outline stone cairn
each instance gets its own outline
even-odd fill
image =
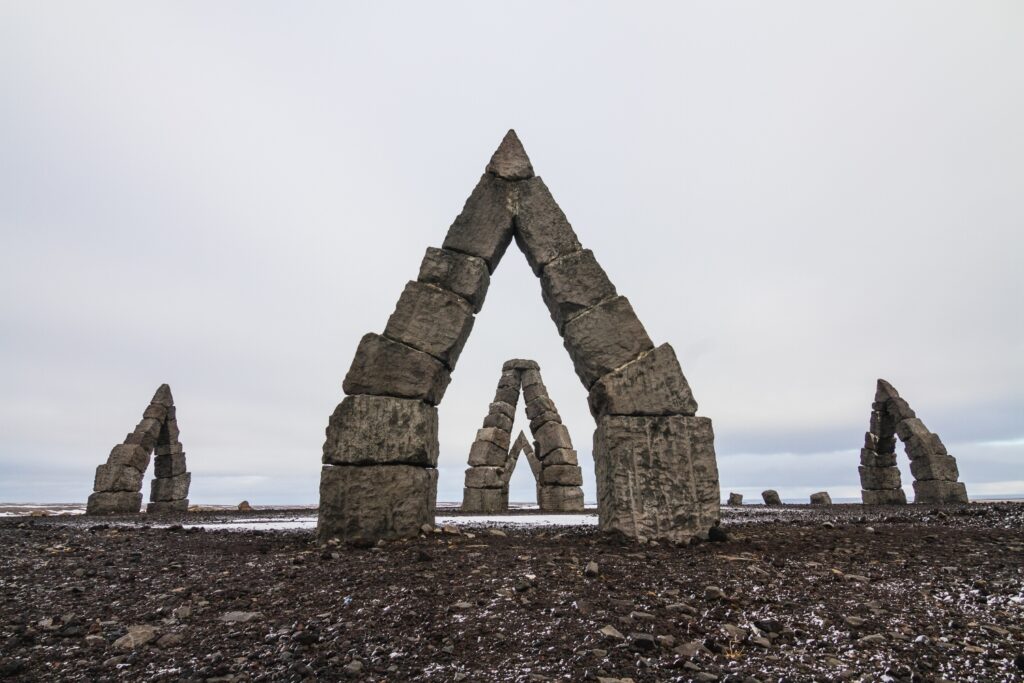
[[[732,506],[743,506],[743,495],[735,492],[730,492],[727,505]]]
[[[427,249],[417,280],[407,284],[382,334],[364,335],[342,386],[347,395],[330,419],[323,453],[318,530],[318,539],[369,540],[417,535],[424,524],[433,524],[437,477],[437,407],[489,286],[489,279],[513,238],[541,282],[542,294],[580,379],[589,392],[590,408],[597,422],[594,445],[600,528],[630,537],[680,541],[707,534],[719,517],[719,487],[711,420],[695,416],[697,405],[670,344],[655,347],[625,296],[620,296],[590,250],[585,250],[542,179],[537,176],[515,132],[509,130],[440,247]]]
[[[810,505],[832,505],[832,501],[830,495],[826,492],[823,491],[810,494]]]
[[[761,493],[764,504],[768,506],[775,506],[782,505],[781,498],[776,490],[766,490]]]
[[[896,463],[896,437],[903,442],[910,461],[916,503],[937,504],[968,503],[965,485],[957,480],[959,475],[955,458],[949,454],[938,436],[928,430],[909,405],[888,381],[878,379],[869,427],[861,453],[860,477],[862,488],[862,500],[865,505],[894,504],[906,504],[906,497],[901,485],[901,475]]]
[[[508,485],[521,445],[518,441],[511,451],[509,445],[515,410],[520,392],[524,397],[531,430],[535,440],[534,456],[540,466],[540,472],[534,471],[538,484],[538,503],[542,511],[583,511],[582,472],[567,429],[562,423],[560,416],[543,383],[538,364],[532,360],[512,359],[504,364],[495,397],[470,449],[462,511],[489,513],[508,510]],[[525,433],[519,438],[525,441]]]
[[[158,389],[143,415],[143,419],[123,443],[114,447],[105,463],[97,467],[94,483],[94,492],[89,496],[86,514],[140,513],[142,500],[142,483],[151,455],[155,451],[155,476],[151,484],[151,501],[147,507],[148,513],[182,513],[187,511],[191,475],[186,470],[185,454],[180,442],[174,402],[169,386],[163,383]]]

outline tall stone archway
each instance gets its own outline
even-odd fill
[[[900,471],[896,465],[896,437],[904,443],[914,478],[915,502],[931,504],[968,503],[965,485],[957,480],[959,475],[955,458],[949,454],[937,434],[930,432],[909,405],[889,382],[880,378],[877,383],[869,430],[866,434],[859,470],[862,487],[862,502],[867,505],[888,504],[906,504],[906,497],[902,488]]]
[[[330,418],[323,453],[318,530],[319,539],[371,540],[414,535],[433,520],[436,497],[438,445],[436,412],[486,294],[490,278],[513,239],[541,281],[542,295],[579,378],[589,392],[589,405],[597,423],[594,446],[600,528],[629,536],[681,541],[706,534],[719,515],[719,489],[711,420],[695,416],[697,405],[670,344],[655,347],[627,299],[619,294],[590,250],[585,250],[542,179],[537,176],[514,130],[508,132],[440,247],[427,249],[417,280],[408,282],[382,334],[364,335],[342,385],[346,396]]]

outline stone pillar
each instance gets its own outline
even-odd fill
[[[810,505],[832,505],[832,501],[828,492],[818,492],[810,494]]]
[[[738,507],[743,505],[743,495],[738,493],[730,492],[728,499],[728,506]]]
[[[783,504],[777,491],[773,490],[766,490],[761,493],[763,501],[766,506],[777,506]]]
[[[513,450],[510,446],[510,435],[520,391],[520,378],[518,370],[511,368],[503,368],[494,399],[470,449],[469,466],[465,474],[465,484],[462,511],[489,514],[507,511],[508,502],[508,485],[514,465],[511,456]]]

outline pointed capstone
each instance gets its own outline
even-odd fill
[[[510,129],[493,155],[486,169],[487,172],[508,180],[521,180],[533,177],[534,173],[530,160],[514,130]]]
[[[170,388],[168,384],[162,384],[156,392],[151,402],[153,404],[157,404],[167,406],[173,406],[174,403]]]

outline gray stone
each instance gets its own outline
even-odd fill
[[[166,455],[179,454],[183,453],[183,446],[179,443],[174,443],[176,444],[158,445],[154,448],[155,455]]]
[[[547,264],[541,276],[542,297],[549,310],[551,317],[561,333],[566,323],[588,309],[617,294],[615,287],[610,281],[590,250],[581,250],[563,256]]]
[[[553,411],[545,411],[540,413],[535,417],[530,420],[530,428],[532,433],[536,433],[545,423],[552,422],[561,423],[561,419],[558,413]]]
[[[575,450],[568,448],[558,448],[545,455],[543,461],[543,466],[562,465],[569,465],[578,466],[578,455]]]
[[[886,412],[882,411],[872,411],[869,426],[869,431],[881,440],[890,437],[895,431],[897,420]]]
[[[140,512],[143,497],[141,492],[94,492],[88,498],[86,514],[92,515],[105,514],[135,514]]]
[[[506,489],[496,488],[464,488],[464,496],[461,508],[462,512],[471,512],[481,514],[492,514],[506,511],[508,507],[508,493]]]
[[[830,496],[827,492],[817,492],[810,495],[810,504],[815,505],[831,505],[832,503]]]
[[[566,324],[563,343],[572,359],[576,373],[588,390],[605,375],[636,359],[643,353],[652,349],[653,344],[626,298],[616,297],[590,309]]]
[[[545,412],[552,412],[557,414],[557,410],[553,402],[549,397],[539,397],[534,400],[526,404],[526,413],[528,418],[532,420]]]
[[[921,420],[913,418],[903,420],[897,424],[896,429],[898,435],[905,446],[908,457],[912,460],[933,455],[946,455],[947,451],[938,436],[927,429]]]
[[[164,478],[154,478],[151,482],[151,491],[150,500],[156,502],[180,500],[187,498],[190,485],[191,473],[186,473],[172,477]]]
[[[876,390],[874,400],[877,403],[887,403],[890,399],[899,397],[898,392],[890,383],[883,379],[878,379],[876,385]]]
[[[519,371],[511,370],[513,371],[503,371],[499,379],[498,386],[500,388],[508,388],[519,389],[521,385],[521,377]]]
[[[589,395],[590,411],[595,418],[604,415],[695,415],[698,407],[672,347],[667,342],[600,378],[593,386]]]
[[[494,444],[504,451],[509,449],[511,441],[511,437],[509,432],[498,428],[487,427],[478,430],[476,434],[476,440],[490,442]]]
[[[523,387],[523,395],[524,399],[527,403],[539,397],[543,397],[548,395],[546,387],[543,383],[536,383]]]
[[[508,458],[507,452],[492,442],[486,441],[476,441],[471,445],[468,462],[470,466],[483,466],[500,467],[504,465]]]
[[[450,374],[445,365],[432,356],[400,343],[395,342],[370,332],[362,338],[350,368],[343,382],[343,390],[350,395],[363,394],[389,396],[422,400],[436,406],[441,400],[450,381]]]
[[[774,506],[783,504],[777,490],[766,490],[761,493],[764,504],[770,506]]]
[[[889,400],[887,404],[887,410],[889,415],[898,421],[903,420],[916,418],[916,413],[912,410],[907,402],[901,398],[897,397]]]
[[[423,401],[382,396],[356,395],[345,397],[332,414],[327,428],[322,460],[324,464],[349,465],[403,464],[435,467],[438,459],[438,424],[437,409]]]
[[[915,494],[915,503],[932,504],[960,504],[969,502],[965,485],[960,482],[936,480],[913,481],[913,486]]]
[[[499,387],[495,393],[494,402],[504,403],[515,406],[518,402],[519,393],[518,389]]]
[[[186,461],[184,452],[175,454],[163,455],[156,455],[154,462],[154,473],[156,477],[161,478],[176,476],[186,472]]]
[[[450,228],[442,246],[446,249],[478,257],[485,261],[491,274],[495,270],[512,239],[514,230],[509,182],[485,172],[467,200],[463,209]]]
[[[543,384],[539,369],[528,369],[519,371],[519,374],[522,387],[525,387],[536,384]]]
[[[163,425],[161,421],[150,418],[144,418],[137,426],[135,430],[126,437],[124,444],[139,445],[146,449],[148,452],[152,452],[156,445]]]
[[[879,490],[862,490],[862,501],[864,505],[901,505],[907,503],[906,495],[902,488],[897,489]]]
[[[513,424],[513,420],[500,413],[495,414],[490,414],[486,416],[483,422],[483,427],[495,427],[507,431],[511,431]]]
[[[433,526],[436,503],[437,469],[407,465],[344,466],[323,466],[321,478],[319,517],[317,532],[319,540],[323,542],[336,537],[344,541],[376,541],[382,539],[417,536],[422,525],[427,524]]]
[[[103,464],[97,467],[94,480],[94,491],[104,491],[113,492],[118,491],[137,492],[141,490],[143,473],[133,467],[122,465]]]
[[[408,282],[384,331],[384,336],[426,353],[443,362],[450,370],[455,368],[458,358],[471,331],[474,319],[472,307],[462,298],[451,292],[433,285],[419,282]]]
[[[170,445],[179,443],[179,429],[176,420],[169,419],[162,424],[156,445]]]
[[[136,469],[141,473],[145,472],[149,465],[150,459],[150,451],[144,447],[139,445],[125,444],[114,446],[108,457],[107,464],[113,466],[127,466]],[[138,487],[134,490],[141,490]]]
[[[900,488],[901,484],[900,470],[896,467],[871,467],[859,466],[859,472],[862,489],[872,490],[893,489]]]
[[[500,402],[492,402],[489,406],[489,414],[500,414],[504,415],[510,419],[514,419],[515,413],[515,403],[511,404]]]
[[[569,222],[540,177],[535,177],[516,184],[515,240],[536,275],[541,275],[544,266],[557,258],[580,250],[581,246]]]
[[[573,447],[567,428],[562,424],[555,422],[547,422],[540,427],[540,429],[533,433],[540,447],[537,453],[538,457],[543,461],[548,453],[556,449],[572,449]]]
[[[162,422],[167,419],[168,410],[168,406],[160,404],[150,404],[144,411],[143,418],[151,419],[155,419]]]
[[[695,536],[704,537],[719,518],[720,496],[712,426],[709,418],[682,416],[605,416],[600,418],[594,436],[594,454],[597,485],[599,524],[602,530],[619,532],[628,537],[685,542]]]
[[[159,404],[171,408],[174,406],[174,402],[170,387],[167,383],[160,385],[151,400],[151,404]]]
[[[509,180],[523,180],[534,177],[532,165],[525,151],[514,130],[509,130],[491,159],[486,169],[487,172]]]
[[[541,481],[542,485],[577,486],[582,486],[582,474],[581,470],[578,466],[570,465],[545,465],[542,469],[542,476]]]
[[[510,359],[503,364],[502,368],[503,372],[511,370],[539,370],[539,366],[535,361],[526,359]]]
[[[583,490],[578,486],[541,486],[538,490],[538,503],[542,512],[569,512],[582,511],[584,507]]]
[[[172,501],[155,501],[147,504],[147,514],[182,514],[187,512],[189,503],[188,499],[181,499]]]
[[[728,499],[728,506],[743,506],[743,495],[738,493],[730,492]]]
[[[880,454],[867,449],[861,449],[861,465],[865,467],[895,467],[897,463],[896,453],[892,452],[884,454]]]
[[[927,456],[913,459],[910,463],[910,467],[912,474],[916,480],[942,480],[955,482],[960,478],[955,458],[949,455],[932,454]]]
[[[466,470],[465,484],[466,488],[502,488],[502,467],[474,466]]]
[[[419,269],[418,280],[453,292],[467,301],[475,314],[482,308],[489,285],[490,278],[487,265],[481,258],[429,246]]]

